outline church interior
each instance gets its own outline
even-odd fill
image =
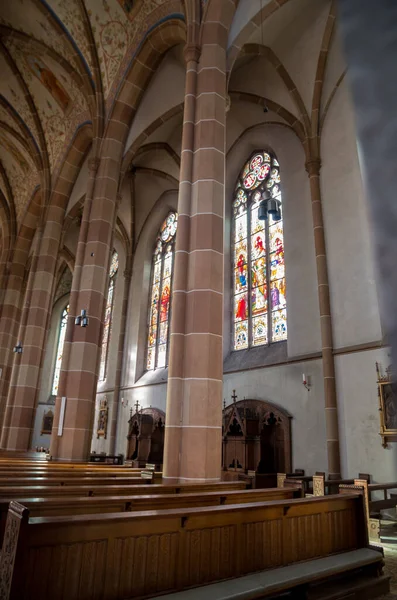
[[[397,599],[397,403],[392,388],[391,353],[383,323],[370,211],[366,201],[347,66],[335,0],[13,0],[0,6],[0,600],[167,598],[173,600],[278,598],[336,600]]]

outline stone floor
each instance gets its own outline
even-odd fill
[[[391,582],[390,589],[391,593],[386,596],[382,596],[382,600],[397,600],[397,548],[384,547],[385,561],[385,574],[391,575]]]

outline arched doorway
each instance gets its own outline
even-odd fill
[[[127,457],[133,460],[135,466],[143,467],[148,463],[156,464],[156,469],[161,470],[163,459],[165,424],[165,413],[159,409],[150,407],[141,410],[131,416],[129,420],[128,444]]]
[[[291,416],[286,410],[266,401],[249,399],[236,402],[223,409],[223,471],[238,471],[244,473],[254,470],[258,477],[272,476],[279,472],[292,472],[291,423]],[[275,477],[267,477],[271,480]]]

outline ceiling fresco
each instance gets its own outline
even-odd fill
[[[176,13],[183,19],[183,0],[14,0],[0,3],[0,187],[9,202],[14,202],[17,215],[22,216],[24,207],[38,184],[43,184],[44,165],[48,165],[54,183],[68,146],[82,123],[91,122],[95,130],[100,97],[106,116],[110,110],[121,81],[137,49],[149,30],[168,16]],[[6,192],[11,189],[13,198]],[[21,144],[21,136],[26,143]]]

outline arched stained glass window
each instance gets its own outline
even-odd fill
[[[112,315],[115,285],[119,264],[118,253],[114,250],[112,257],[109,273],[109,282],[105,313],[104,325],[102,338],[101,355],[100,363],[99,380],[102,381],[106,379],[106,374],[108,358],[108,353],[111,330]]]
[[[152,279],[150,295],[147,351],[146,368],[150,370],[166,366],[168,361],[168,351],[170,308],[173,272],[174,252],[175,237],[178,217],[177,213],[171,212],[164,221],[158,233],[152,263]]]
[[[233,198],[233,274],[234,296],[233,329],[235,350],[245,349],[280,341],[287,339],[286,287],[285,279],[284,246],[279,162],[268,152],[255,152],[242,170],[238,179]],[[267,214],[266,220],[260,220],[258,214],[259,204],[263,196],[279,201],[279,214]]]
[[[57,397],[62,361],[64,344],[67,324],[69,309],[69,304],[63,310],[60,323],[58,341],[56,357],[55,366],[52,385],[52,389],[51,394]]]

